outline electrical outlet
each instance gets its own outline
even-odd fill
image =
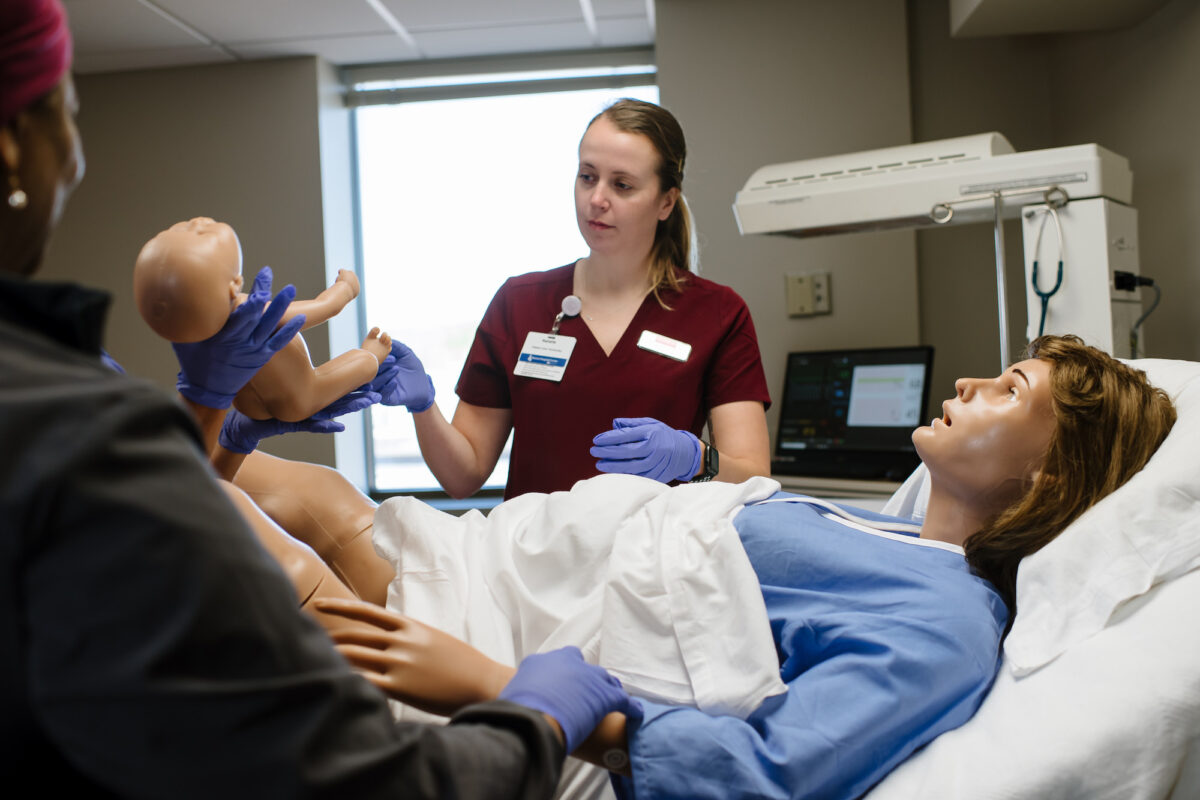
[[[831,313],[831,273],[818,273],[810,276],[811,280],[813,299],[813,313],[820,314],[826,314]]]
[[[817,273],[815,274],[795,274],[785,275],[787,312],[789,316],[808,316],[818,314],[830,313],[831,308],[830,293],[830,273]]]
[[[812,281],[809,275],[793,275],[786,275],[786,294],[787,312],[789,316],[806,316],[814,313],[814,298]]]

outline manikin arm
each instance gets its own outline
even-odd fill
[[[367,627],[331,631],[331,636],[348,661],[384,692],[396,699],[432,713],[448,715],[467,704],[495,698],[516,672],[515,668],[498,663],[462,641],[386,609],[364,603],[331,598],[314,600],[314,605],[328,616],[341,616]],[[605,716],[572,755],[624,775],[629,775],[624,713],[612,712]]]

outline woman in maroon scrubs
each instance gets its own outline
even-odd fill
[[[405,373],[400,401],[412,411],[423,456],[442,486],[454,497],[475,493],[493,470],[511,430],[515,432],[505,496],[562,490],[601,471],[638,474],[665,482],[714,479],[734,481],[769,472],[769,443],[764,411],[770,402],[753,324],[744,301],[731,290],[687,270],[694,260],[690,215],[681,193],[686,146],[678,121],[661,106],[623,98],[592,119],[581,141],[575,188],[576,216],[590,254],[569,265],[511,278],[499,290],[481,322],[456,389],[460,399],[453,421],[447,421],[435,404],[432,384],[414,353],[399,343],[393,349]],[[698,438],[708,422],[711,441]]]

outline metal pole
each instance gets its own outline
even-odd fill
[[[1000,192],[995,192],[993,196],[994,208],[994,228],[998,315],[999,324],[1001,372],[1008,368],[1010,364],[1008,319],[1007,314],[1006,287],[1006,273],[1005,252],[1002,221],[1002,213],[1003,199]]]

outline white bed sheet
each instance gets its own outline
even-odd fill
[[[780,484],[764,477],[738,484],[688,484],[672,487],[637,476],[604,475],[578,482],[569,492],[524,495],[498,506],[486,517],[475,511],[456,518],[411,498],[391,498],[377,509],[373,538],[377,550],[393,564],[398,574],[389,587],[387,607],[432,625],[470,643],[495,660],[514,665],[526,655],[568,645],[580,646],[586,660],[607,667],[635,696],[745,717],[767,697],[785,692],[760,586],[731,521],[742,505],[770,497]]]

